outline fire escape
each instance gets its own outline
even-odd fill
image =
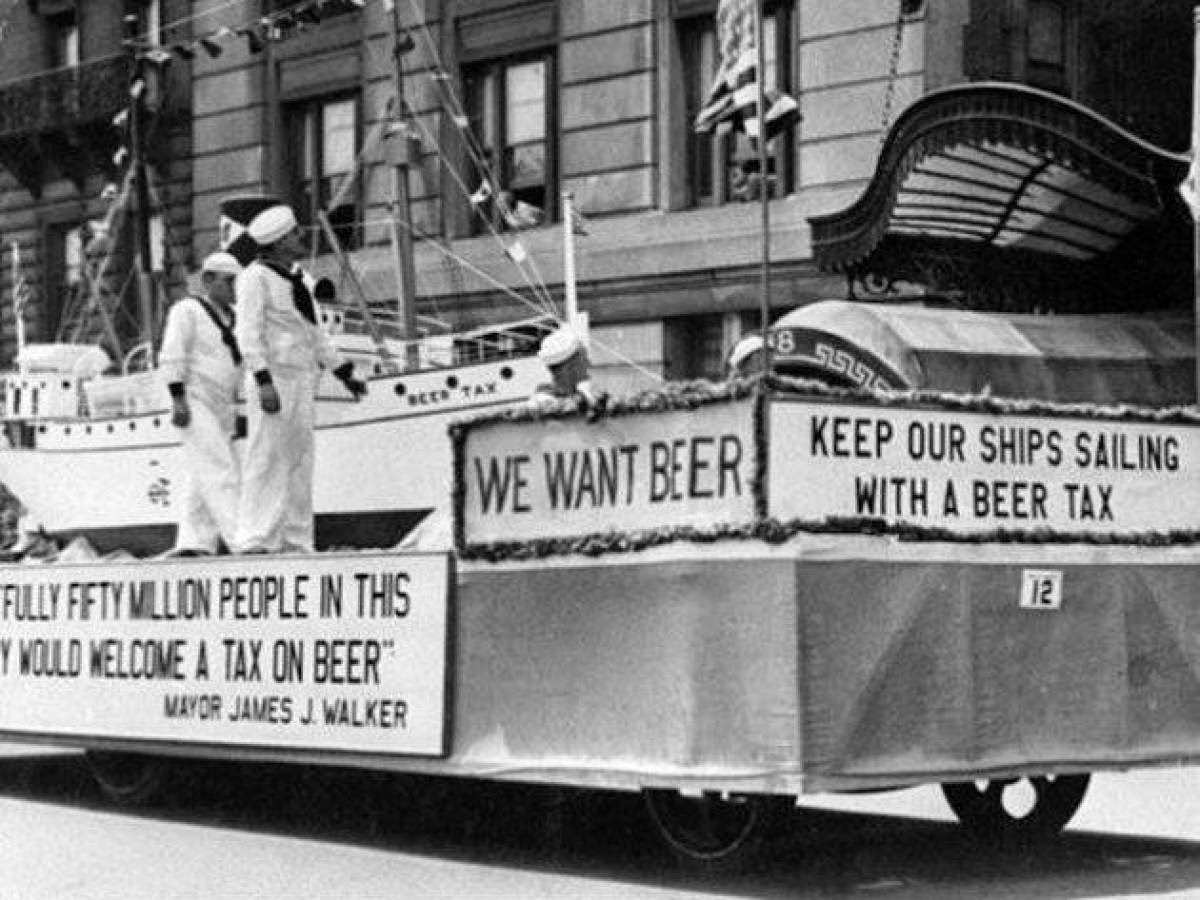
[[[123,184],[123,166],[117,156],[119,148],[128,143],[125,126],[131,101],[130,86],[136,70],[132,53],[121,52],[0,84],[0,162],[37,201],[41,199],[45,184],[64,178],[72,182],[81,200],[81,214],[95,215],[101,184]],[[108,211],[112,230],[87,248],[82,292],[66,296],[49,272],[44,254],[40,281],[42,303],[55,303],[62,316],[57,325],[58,339],[79,341],[108,340],[117,354],[140,338],[145,310],[140,308],[136,280],[130,277],[136,236],[128,204],[119,202]],[[186,88],[186,72],[168,72],[145,66],[145,103],[151,130],[144,143],[147,161],[152,165],[166,164],[161,155],[170,142],[157,139],[156,126],[171,124],[169,111],[183,112],[187,104],[176,99]]]
[[[127,55],[120,54],[0,84],[0,161],[35,198],[39,198],[52,166],[83,192],[88,178],[99,173],[112,178],[116,172],[112,157],[121,142],[112,119],[128,105],[128,89],[132,63]]]

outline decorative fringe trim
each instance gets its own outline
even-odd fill
[[[1065,532],[1046,529],[1015,530],[1004,529],[970,532],[957,532],[940,528],[890,524],[880,519],[852,517],[831,517],[820,521],[766,519],[742,525],[723,523],[710,526],[679,526],[645,530],[597,533],[579,537],[468,544],[459,555],[462,559],[494,562],[537,559],[560,555],[597,556],[610,553],[636,552],[678,541],[698,543],[753,539],[772,544],[781,544],[800,534],[819,534],[893,536],[902,541],[971,544],[992,543],[1034,545],[1041,544],[1080,544],[1102,546],[1133,546],[1156,547],[1191,546],[1200,543],[1200,530],[1138,533]]]
[[[689,410],[710,404],[745,398],[754,394],[762,377],[753,377],[718,383],[701,379],[669,384],[660,390],[647,390],[624,398],[610,399],[601,418],[622,416],[644,413]],[[537,406],[526,405],[486,414],[450,425],[452,436],[455,430],[467,430],[480,425],[499,422],[516,423],[582,417],[587,413],[577,399],[571,398]]]
[[[1159,424],[1200,424],[1200,410],[1195,406],[1145,407],[1128,404],[1060,403],[1040,400],[994,397],[989,394],[961,394],[927,391],[894,392],[831,387],[819,381],[772,374],[766,380],[770,388],[781,393],[801,396],[866,401],[875,406],[894,408],[924,408],[935,407],[947,410],[1005,415],[1030,415],[1052,417],[1081,418],[1108,421],[1129,421]]]

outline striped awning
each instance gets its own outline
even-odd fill
[[[1175,189],[1185,176],[1190,157],[1153,146],[1077,103],[1037,89],[1006,83],[977,83],[936,91],[913,103],[896,122],[884,143],[874,177],[858,201],[841,212],[810,218],[815,261],[825,271],[878,272],[900,253],[935,244],[940,251],[968,255],[986,249],[1012,250],[1085,263],[1111,253],[1140,226],[1161,216],[1168,206],[1180,204]]]
[[[796,308],[778,319],[770,329],[774,368],[781,373],[816,379],[839,386],[894,390],[924,390],[1072,403],[1131,404],[1160,407],[1191,403],[1195,397],[1196,360],[1194,319],[1188,310],[1132,314],[1039,315],[974,311],[922,302],[877,302],[826,300]]]

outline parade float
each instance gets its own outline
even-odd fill
[[[937,782],[965,826],[992,839],[1034,840],[1062,829],[1083,798],[1091,772],[1200,762],[1200,687],[1196,686],[1200,523],[1189,499],[1200,494],[1193,321],[1165,262],[1184,213],[1174,193],[1188,158],[1155,149],[1068,100],[1010,85],[983,84],[932,93],[907,109],[889,133],[875,178],[852,208],[811,222],[817,263],[877,292],[793,311],[767,333],[772,369],[756,379],[669,385],[586,414],[572,401],[457,419],[444,435],[454,545],[417,551],[357,550],[280,557],[74,561],[0,567],[0,737],[88,749],[104,789],[121,799],[142,797],[172,757],[343,764],[387,771],[642,791],[654,823],[680,857],[709,866],[743,860],[781,813],[807,793],[890,789]],[[1008,786],[1029,782],[1035,800],[1019,813],[1005,804]],[[48,455],[68,436],[22,420]],[[1132,294],[1130,265],[1162,251]],[[394,405],[404,397],[376,378],[370,396]],[[952,289],[937,297],[902,290],[931,281]],[[374,490],[388,470],[357,473]],[[104,426],[88,439],[118,441]]]

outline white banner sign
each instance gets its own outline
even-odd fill
[[[325,554],[318,556],[271,556],[0,567],[0,731],[426,755],[444,754],[444,736],[449,559],[445,554]]]
[[[1079,418],[996,415],[813,402],[784,398],[771,401],[768,500],[772,517],[822,520],[828,517],[869,517],[900,523],[970,532],[996,529],[1118,533],[1200,529],[1200,428]]]
[[[549,419],[536,423],[493,423],[469,430],[462,460],[464,534],[467,543],[565,537],[612,531],[751,521],[754,514],[752,483],[754,471],[753,400],[708,404],[692,410],[615,416],[591,424],[580,419]]]

